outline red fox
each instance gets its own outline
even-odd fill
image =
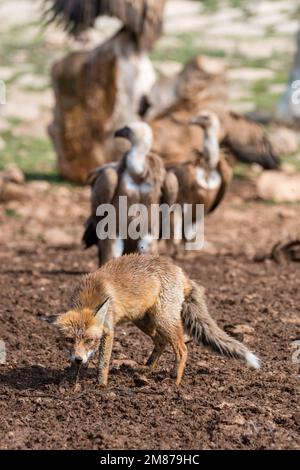
[[[175,354],[177,366],[177,385],[181,382],[187,358],[187,348],[185,342],[185,333],[204,345],[223,355],[243,359],[254,368],[260,368],[259,359],[244,345],[221,330],[209,314],[205,303],[204,288],[188,278],[181,268],[176,265],[169,258],[152,255],[130,254],[110,261],[96,271],[84,277],[75,292],[72,301],[72,310],[59,316],[56,323],[63,337],[72,362],[78,365],[86,364],[92,355],[99,349],[98,376],[98,384],[105,387],[107,383],[115,326],[126,321],[131,321],[153,339],[154,348],[147,362],[148,367],[154,368],[167,345],[171,345]]]

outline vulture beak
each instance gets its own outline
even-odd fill
[[[191,118],[188,122],[189,125],[198,125],[198,121],[197,117],[192,117],[194,118]]]
[[[189,121],[189,125],[194,125],[202,127],[206,127],[208,123],[208,121],[206,117],[202,116],[198,116],[191,118]]]
[[[120,129],[115,132],[114,137],[117,138],[122,138],[126,139],[130,141],[132,141],[134,136],[133,132],[128,126],[124,126],[126,127]]]

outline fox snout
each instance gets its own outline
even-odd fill
[[[78,351],[76,350],[70,354],[70,358],[71,362],[77,365],[86,364],[93,355],[97,348],[91,350],[85,351],[81,349]]]

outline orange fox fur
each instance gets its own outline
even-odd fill
[[[113,341],[115,326],[126,321],[131,321],[145,333],[151,337],[154,343],[154,349],[147,362],[148,366],[155,367],[166,346],[170,343],[175,353],[177,365],[177,385],[181,382],[187,357],[187,349],[184,339],[185,332],[201,343],[224,355],[243,359],[251,366],[259,368],[259,359],[243,345],[220,329],[209,314],[205,303],[204,290],[201,286],[190,280],[184,272],[168,258],[151,255],[131,254],[112,260],[95,272],[84,277],[74,294],[72,310],[60,316],[56,322],[65,340],[72,362],[87,363],[90,357],[99,349],[98,380],[100,385],[106,387]]]

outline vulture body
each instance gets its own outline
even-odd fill
[[[194,160],[178,165],[173,166],[172,169],[177,178],[179,188],[177,201],[182,207],[186,204],[192,204],[192,221],[193,225],[189,228],[190,234],[195,230],[196,216],[196,204],[204,204],[204,213],[208,214],[214,211],[219,205],[223,199],[233,176],[233,172],[231,167],[227,161],[225,155],[220,151],[218,138],[220,129],[220,122],[216,114],[210,111],[204,110],[191,120],[189,124],[203,129],[204,136],[202,150],[195,152]],[[183,221],[177,218],[174,223],[181,225],[183,232]],[[177,226],[174,231],[180,230]],[[174,240],[173,244],[176,244]]]
[[[172,172],[167,172],[160,157],[150,152],[152,144],[152,131],[146,123],[136,122],[116,132],[114,136],[128,139],[132,146],[119,163],[113,163],[105,165],[93,173],[89,179],[92,186],[92,213],[87,222],[83,239],[86,249],[93,245],[98,245],[99,261],[100,265],[112,258],[118,257],[124,254],[133,252],[148,253],[155,253],[157,249],[157,240],[153,238],[153,234],[148,233],[142,238],[135,240],[129,238],[125,239],[120,236],[115,240],[99,240],[96,233],[96,228],[100,219],[96,214],[97,209],[100,205],[109,203],[114,206],[118,215],[120,196],[126,196],[128,208],[134,204],[142,204],[148,208],[148,228],[151,221],[150,208],[151,204],[159,204],[164,202],[171,205],[176,202],[178,191],[177,179]],[[127,217],[127,230],[130,223],[134,217]],[[119,228],[117,219],[117,233]]]
[[[163,13],[166,0],[45,0],[49,7],[48,13],[50,14],[49,22],[57,20],[63,22],[67,30],[72,34],[76,35],[93,26],[97,18],[104,15],[116,17],[121,20],[125,29],[129,30],[136,38],[138,47],[142,49],[150,49],[161,34],[163,23]]]

